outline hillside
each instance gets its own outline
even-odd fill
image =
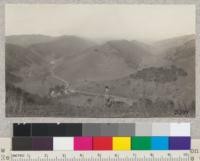
[[[39,94],[43,92],[42,82],[44,82],[50,74],[50,70],[48,66],[48,64],[45,60],[41,58],[41,56],[34,53],[28,48],[26,48],[19,46],[11,44],[6,44],[6,52],[5,56],[6,70],[6,83],[9,83],[9,85],[14,85],[21,88],[26,91],[32,93]],[[37,91],[37,93],[34,92]]]
[[[148,51],[138,45],[139,41],[136,45],[135,43],[123,40],[117,41],[110,41],[102,45],[95,46],[85,50],[80,53],[75,57],[69,60],[65,59],[59,64],[56,66],[55,73],[67,80],[73,81],[76,80],[83,80],[96,81],[109,80],[121,78],[126,76],[136,71],[145,57],[151,55]]]
[[[189,76],[191,76],[191,81],[195,79],[195,45],[195,39],[189,39],[188,41],[184,41],[184,43],[183,44],[178,46],[172,47],[164,52],[164,57],[169,63],[170,64],[175,65],[182,68],[187,72],[189,73]]]
[[[5,57],[6,61],[5,59],[6,65],[6,70],[13,71],[19,71],[21,68],[30,66],[30,65],[32,62],[33,61],[29,59],[29,55],[32,55],[31,51],[22,47],[16,45],[10,44],[6,44],[6,53]]]
[[[195,35],[191,34],[193,35],[185,35],[177,37],[175,37],[168,39],[163,40],[155,42],[154,45],[155,47],[156,45],[158,49],[159,48],[165,51],[166,50],[168,50],[172,48],[176,48],[176,47],[184,45],[186,42],[190,41],[195,39]]]
[[[52,41],[44,43],[41,43],[30,46],[30,48],[41,55],[41,56],[46,57],[50,59],[57,59],[61,58],[61,59],[65,58],[67,59],[86,49],[95,45],[93,42],[85,39],[74,36],[62,36],[60,37],[55,37]]]
[[[193,117],[195,112],[195,41],[194,36],[187,36],[189,35],[157,42],[152,47],[142,42],[122,40],[114,40],[98,45],[89,40],[73,36],[54,37],[51,41],[33,44],[25,47],[12,44],[6,44],[6,72],[7,94],[7,100],[14,100],[17,102],[13,113],[12,102],[7,102],[9,114],[9,116],[15,115],[22,116],[38,116],[89,117]],[[49,91],[55,87],[61,85],[70,83],[71,92],[54,98],[49,96]],[[105,86],[109,86],[110,90],[112,104],[108,107],[105,103]],[[23,108],[19,99],[23,97]],[[18,91],[23,95],[18,97]]]
[[[45,61],[40,55],[38,55],[30,50],[29,48],[25,48],[17,45],[11,44],[6,43],[5,49],[6,67],[9,71],[19,71],[23,69],[23,68],[27,68],[32,66],[33,65],[39,66],[43,66]]]
[[[192,56],[195,56],[195,39],[193,39],[188,41],[187,41],[183,44],[179,46],[173,47],[175,48],[169,48],[171,49],[167,50],[165,54],[166,54],[166,58],[172,61],[175,61],[181,59],[186,59]]]
[[[10,36],[6,36],[6,43],[8,43],[24,47],[27,47],[34,44],[42,43],[51,41],[53,38],[53,37],[42,35],[14,35]]]

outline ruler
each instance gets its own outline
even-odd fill
[[[9,138],[0,138],[0,157],[1,161],[200,161],[200,140],[197,140],[193,139],[192,142],[192,150],[190,151],[11,151],[11,139]]]

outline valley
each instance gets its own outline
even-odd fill
[[[149,44],[137,41],[119,40],[113,40],[98,44],[90,40],[74,36],[69,36],[53,37],[41,35],[22,35],[17,37],[9,36],[6,43],[6,93],[7,117],[15,116],[22,117],[32,116],[53,117],[195,117],[195,40],[194,35],[189,35]],[[182,116],[177,115],[176,110],[185,110],[189,112]],[[109,103],[106,97],[105,86],[109,88]],[[50,95],[53,89],[54,95]]]

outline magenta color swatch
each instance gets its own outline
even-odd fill
[[[92,137],[74,137],[74,150],[92,150]]]

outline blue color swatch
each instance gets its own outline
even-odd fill
[[[169,150],[169,137],[160,136],[162,137],[159,136],[157,137],[152,137],[151,142],[151,149],[154,150]]]

